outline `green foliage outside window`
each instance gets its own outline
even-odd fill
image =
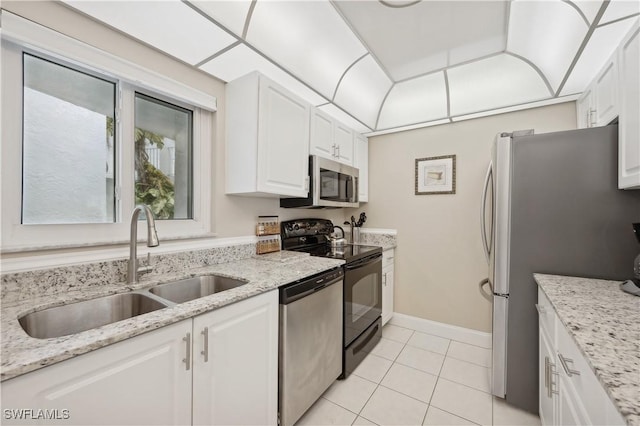
[[[175,197],[175,189],[174,185],[171,181],[164,173],[149,162],[149,157],[145,149],[146,142],[160,149],[164,148],[164,137],[158,134],[139,128],[135,128],[135,160],[134,165],[137,177],[135,185],[135,200],[136,204],[145,204],[150,207],[156,219],[173,219],[174,215]],[[113,136],[113,118],[107,118],[107,131]]]

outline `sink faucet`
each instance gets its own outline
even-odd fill
[[[130,254],[128,264],[127,277],[127,281],[129,284],[136,283],[138,279],[138,273],[146,273],[151,271],[152,267],[149,265],[142,267],[138,267],[137,252],[137,224],[140,211],[144,209],[147,223],[147,229],[148,233],[147,238],[147,247],[155,247],[159,245],[159,242],[155,225],[155,221],[152,213],[149,207],[145,205],[141,205],[135,207],[132,213],[130,228]]]

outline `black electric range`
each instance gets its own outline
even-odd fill
[[[366,356],[380,340],[382,327],[381,317],[382,307],[382,247],[348,244],[341,247],[331,247],[329,235],[334,231],[333,222],[325,219],[298,219],[300,220],[282,221],[281,226],[282,249],[307,252],[311,255],[345,260],[344,271],[344,301],[343,320],[344,324],[343,343],[343,372],[340,378],[346,378]]]
[[[329,234],[333,233],[334,227],[333,223],[329,220],[323,219],[300,219],[298,220],[285,221],[281,223],[281,228],[282,250],[288,250],[306,252],[314,256],[324,257],[338,259],[342,259],[349,263],[359,260],[363,258],[382,253],[382,248],[378,246],[371,246],[356,244],[346,244],[341,247],[331,247]]]

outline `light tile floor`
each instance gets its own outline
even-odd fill
[[[315,425],[540,425],[539,417],[513,407],[490,394],[490,378],[491,350],[392,325],[386,325],[383,329],[383,338],[373,351],[369,354],[348,379],[335,382],[298,422],[296,426]]]

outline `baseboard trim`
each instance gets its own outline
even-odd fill
[[[404,314],[394,312],[392,317],[388,323],[396,326],[409,328],[426,333],[488,349],[492,348],[492,334],[457,326],[429,320]]]

